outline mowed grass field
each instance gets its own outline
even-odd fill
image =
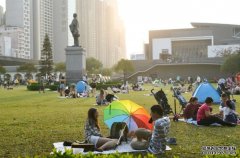
[[[21,87],[16,87],[12,90],[6,90],[1,87],[0,90],[0,157],[11,157],[41,155],[47,155],[52,151],[54,142],[79,140],[80,141],[84,140],[84,123],[86,119],[88,109],[92,107],[98,108],[100,112],[100,124],[102,132],[104,136],[109,136],[109,130],[103,122],[103,109],[107,106],[95,106],[95,98],[60,99],[58,92],[47,91],[44,93],[39,94],[38,92],[31,91],[27,91],[25,86],[19,86]],[[236,146],[239,150],[240,144],[240,126],[234,127],[199,127],[180,122],[173,122],[172,120],[169,136],[177,138],[177,145],[171,145],[172,151],[167,151],[164,157],[173,157],[173,155],[179,156],[184,158],[189,157],[202,157],[201,150],[202,146]],[[144,87],[149,90],[137,92],[130,91],[130,94],[118,94],[117,96],[121,99],[129,99],[143,106],[149,111],[151,106],[157,103],[153,96],[146,96],[143,94],[150,94],[151,87],[153,86],[149,85]],[[166,94],[169,100],[169,104],[174,108],[174,99],[170,90],[170,86],[162,87]],[[239,105],[240,101],[240,96],[234,96],[237,101],[237,110],[240,114],[240,109]],[[192,93],[186,93],[182,95],[188,100]],[[213,112],[218,112],[218,105],[214,105]],[[177,110],[181,109],[177,100]],[[159,86],[155,91],[160,90]]]

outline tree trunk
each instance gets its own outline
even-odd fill
[[[126,74],[127,73],[123,72],[123,82],[125,86],[126,84]]]

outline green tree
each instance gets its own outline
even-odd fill
[[[111,76],[112,74],[112,69],[110,68],[104,68],[101,70],[101,74],[104,76]]]
[[[50,42],[49,36],[46,33],[43,44],[43,48],[41,52],[41,58],[40,62],[41,68],[39,70],[42,76],[43,75],[50,75],[53,69],[53,59],[52,50],[52,46]]]
[[[56,63],[55,66],[54,71],[57,72],[61,72],[59,73],[64,72],[66,71],[66,64],[62,62],[58,63]]]
[[[32,75],[33,72],[37,72],[37,68],[33,65],[35,64],[30,63],[26,63],[22,65],[21,65],[17,68],[17,72],[25,72],[26,73],[25,77],[26,75],[27,79],[30,79]]]
[[[35,64],[30,63],[26,63],[22,65],[21,65],[17,68],[17,72],[25,72],[26,74],[30,74],[34,72],[37,72],[37,68],[33,65]]]
[[[89,74],[91,74],[98,73],[101,69],[103,66],[103,64],[98,60],[92,57],[88,58],[86,60],[86,69]]]
[[[1,75],[1,74],[5,74],[6,73],[6,69],[4,67],[0,65],[0,82],[2,80]]]
[[[6,69],[2,66],[0,64],[0,74],[5,74],[6,73]]]
[[[231,55],[228,57],[227,58],[224,63],[221,67],[221,70],[225,72],[234,73],[240,72],[240,50],[238,53]]]
[[[114,69],[115,69],[116,72],[122,72],[123,74],[124,80],[124,84],[126,80],[126,78],[127,73],[130,73],[134,71],[134,67],[131,61],[129,60],[121,59],[117,64]]]

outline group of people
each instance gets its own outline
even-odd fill
[[[221,96],[222,101],[221,102],[219,109],[219,113],[212,113],[212,110],[213,100],[211,97],[207,97],[204,104],[200,105],[198,102],[198,98],[192,96],[184,111],[183,115],[185,119],[191,119],[196,120],[198,125],[206,125],[206,126],[210,125],[214,123],[217,123],[221,125],[228,126],[236,126],[238,122],[238,117],[236,111],[235,103],[231,100],[230,99],[227,94],[223,93]]]
[[[5,78],[3,81],[0,76],[0,88],[2,85],[4,89],[7,89],[11,87],[17,87],[17,86],[25,84],[26,79],[24,79],[16,77],[12,80],[9,78]]]
[[[8,89],[14,85],[13,81],[12,83],[8,80],[4,80],[6,81],[0,81],[0,88],[2,84],[3,86],[4,89]]]
[[[163,114],[163,110],[161,106],[159,105],[153,105],[151,108],[151,117],[150,121],[153,121],[154,127],[152,131],[143,128],[139,128],[134,131],[130,131],[128,134],[129,139],[130,138],[134,138],[131,140],[131,145],[133,149],[138,150],[147,150],[151,153],[156,154],[164,153],[166,149],[166,142],[167,144],[166,138],[169,132],[170,125],[170,121],[169,117],[164,117]],[[89,143],[94,144],[95,147],[97,151],[102,151],[116,148],[117,145],[119,145],[119,141],[116,139],[112,139],[105,137],[101,134],[101,130],[99,124],[99,114],[96,108],[90,108],[88,112],[88,116],[85,125],[84,130],[85,128],[85,140]]]
[[[235,76],[230,76],[227,78],[226,79],[222,78],[218,80],[218,87],[217,89],[220,94],[223,93],[225,93],[229,95],[230,96],[232,94],[240,94],[240,73],[238,74],[234,77]]]
[[[137,83],[133,84],[132,85],[132,90],[135,91],[140,91],[144,90],[141,84]]]
[[[89,94],[88,93],[86,94],[87,93],[81,94],[77,93],[76,89],[76,85],[74,84],[72,84],[68,86],[66,86],[66,80],[64,76],[62,76],[59,81],[60,82],[59,86],[59,90],[58,90],[60,94],[60,97],[76,98],[83,96],[81,97],[88,97]]]

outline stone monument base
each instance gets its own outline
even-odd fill
[[[86,57],[85,50],[81,47],[71,47],[69,46],[65,49],[66,53],[66,82],[70,84],[72,83],[76,83],[82,79],[85,74],[86,66]]]

